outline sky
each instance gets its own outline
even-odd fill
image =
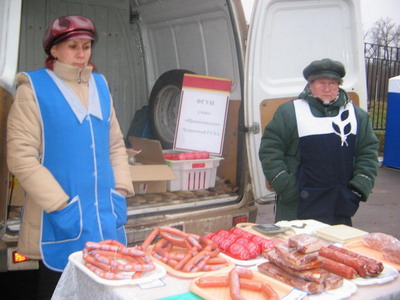
[[[365,32],[372,27],[373,24],[382,17],[389,17],[394,24],[400,25],[400,0],[360,0],[362,20],[364,31]],[[251,11],[254,0],[242,0],[243,5],[247,19],[251,16]]]
[[[360,0],[361,5],[361,9],[362,19],[364,31],[370,29],[374,23],[382,17],[386,18],[387,16],[391,19],[394,24],[400,25],[400,0]]]

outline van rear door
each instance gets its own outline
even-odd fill
[[[17,68],[18,56],[21,4],[20,0],[5,0],[0,2],[0,100],[0,180],[1,184],[0,189],[0,238],[5,231],[7,218],[8,196],[8,171],[6,161],[6,127],[8,112],[12,102],[12,94],[14,90],[14,79]]]
[[[265,125],[270,121],[276,109],[281,103],[295,98],[303,89],[306,84],[301,72],[311,61],[328,57],[342,62],[345,66],[347,71],[342,88],[351,93],[354,101],[366,109],[366,93],[365,70],[363,55],[363,43],[359,0],[316,1],[312,0],[287,0],[283,1],[269,0],[255,0],[249,32],[245,64],[245,126],[250,129],[246,141],[249,151],[249,161],[254,187],[255,199],[272,200],[272,193],[267,190],[261,165],[259,161],[258,154],[261,139]]]
[[[0,87],[12,92],[14,79],[17,68],[18,57],[19,37],[21,14],[21,7],[22,3],[21,0],[4,0],[0,2],[0,53]]]

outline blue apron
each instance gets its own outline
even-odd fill
[[[42,211],[41,246],[42,258],[47,267],[56,271],[63,271],[68,261],[68,257],[71,253],[82,250],[87,241],[98,241],[110,239],[117,240],[126,245],[126,236],[124,226],[127,220],[126,199],[114,190],[114,175],[110,160],[109,146],[110,118],[112,104],[107,84],[103,76],[97,73],[93,73],[89,82],[89,108],[85,109],[71,89],[51,71],[46,68],[28,73],[38,106],[42,124],[43,153],[41,159],[42,164],[49,170],[70,198],[67,207],[61,210],[50,213]]]
[[[348,184],[353,175],[355,144],[357,129],[357,122],[353,105],[349,104],[340,108],[338,115],[334,117],[313,117],[308,101],[299,99],[294,102],[299,138],[300,162],[297,173],[300,193],[297,211],[298,219],[313,219],[330,224],[344,223],[351,224],[351,218],[358,209],[359,201],[358,197],[348,189]]]

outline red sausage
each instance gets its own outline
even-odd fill
[[[179,236],[183,238],[185,238],[188,234],[180,230],[173,227],[165,226],[159,228],[160,232],[166,232],[174,235]]]
[[[257,291],[257,292],[261,291],[262,282],[255,280],[248,279],[244,278],[239,278],[240,286],[241,289],[245,289],[253,291]]]
[[[168,256],[170,259],[174,259],[178,261],[182,260],[184,258],[185,254],[186,253],[180,252],[172,251],[174,252],[169,252]]]
[[[355,278],[358,276],[357,271],[353,268],[344,264],[335,261],[325,257],[320,257],[322,264],[321,268],[322,268],[330,272],[350,280]]]
[[[185,238],[181,236],[177,236],[169,232],[164,231],[160,231],[160,233],[159,234],[165,239],[171,242],[173,245],[184,248],[188,248],[189,243],[187,242]]]
[[[240,285],[239,276],[238,272],[234,269],[232,269],[229,273],[228,277],[229,279],[229,287],[230,295],[232,299],[236,300],[245,299],[241,296],[240,291]]]
[[[203,288],[210,287],[227,287],[229,283],[228,280],[228,276],[208,276],[206,277],[202,277],[197,280],[196,283],[198,286]]]
[[[167,259],[168,255],[168,252],[164,249],[159,246],[160,245],[155,245],[152,250],[153,252],[154,254],[154,252],[158,254],[162,257]]]
[[[209,260],[207,263],[207,264],[204,265],[202,269],[202,271],[213,271],[221,269],[227,266],[227,264],[226,263],[222,264],[209,264]]]
[[[279,300],[279,296],[275,291],[269,284],[265,283],[263,283],[261,287],[261,292],[264,296],[266,299],[271,300]]]
[[[163,257],[159,254],[157,252],[153,251],[151,254],[153,257],[161,261],[163,261]]]
[[[196,252],[192,252],[188,251],[185,255],[178,263],[175,267],[176,270],[181,270],[189,261],[193,256],[195,253]]]
[[[226,264],[227,261],[224,258],[220,257],[213,257],[208,260],[208,264],[212,265],[213,264]]]
[[[178,261],[173,259],[168,259],[167,264],[172,267],[175,268],[175,267],[178,263]]]
[[[196,265],[207,256],[209,257],[210,255],[209,251],[204,250],[198,253],[194,256],[183,266],[182,271],[186,272],[190,272],[192,268]]]
[[[192,272],[198,272],[202,270],[203,268],[207,263],[209,259],[210,258],[209,253],[207,254],[196,263],[194,267],[189,271]]]
[[[248,269],[240,268],[236,268],[236,272],[237,272],[240,278],[252,279],[251,278],[253,277],[253,273],[252,270]]]
[[[99,242],[97,243],[100,244],[105,244],[112,245],[120,247],[127,247],[118,241],[114,240],[104,240]]]
[[[199,242],[199,238],[198,240],[194,235],[188,234],[186,238],[191,246],[196,248],[199,251],[201,251],[203,248]]]
[[[356,253],[347,249],[335,246],[336,245],[330,245],[327,247],[347,255],[365,262],[367,270],[367,275],[377,275],[381,273],[383,271],[384,267],[382,263],[382,262],[376,260]]]
[[[88,263],[93,265],[103,270],[111,272],[115,272],[114,271],[111,267],[112,266],[107,265],[96,260],[89,254],[83,257],[86,263]]]
[[[147,237],[142,244],[141,247],[141,248],[144,252],[151,243],[152,243],[155,238],[159,233],[159,229],[157,228],[155,228]]]
[[[212,252],[211,253],[210,257],[216,257],[220,252],[220,250],[218,246],[214,241],[203,236],[199,240],[200,245],[204,248],[202,249],[208,249]]]
[[[358,272],[359,276],[363,277],[367,276],[367,267],[365,263],[365,262],[355,258],[348,255],[327,247],[324,247],[320,249],[319,254],[321,256],[331,259],[335,261],[352,267]]]

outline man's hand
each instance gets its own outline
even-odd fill
[[[275,192],[273,188],[272,188],[267,180],[265,180],[266,186],[269,191],[274,192]]]

